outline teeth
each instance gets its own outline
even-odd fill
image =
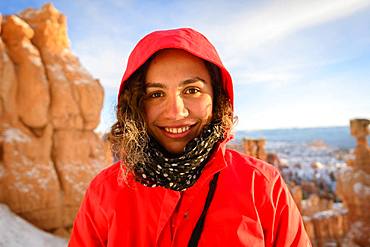
[[[190,127],[189,126],[178,128],[167,128],[166,126],[165,131],[175,134],[179,134],[184,132],[190,129]]]

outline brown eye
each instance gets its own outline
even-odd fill
[[[165,96],[164,95],[164,93],[162,92],[151,92],[153,93],[148,93],[147,96],[149,98],[157,98]]]
[[[146,99],[152,99],[159,98],[164,96],[164,92],[160,91],[155,91],[153,92],[147,92],[145,96]]]
[[[195,94],[201,91],[197,88],[192,87],[190,88],[185,89],[185,94]]]

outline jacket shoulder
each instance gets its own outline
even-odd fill
[[[280,173],[277,168],[268,163],[264,161],[245,154],[239,152],[231,149],[226,149],[225,155],[225,159],[228,165],[236,169],[241,172],[246,172],[250,174],[257,174],[263,176],[266,180],[270,182],[276,179],[276,177],[280,175]]]
[[[118,175],[119,175],[121,171],[120,168],[120,162],[117,162],[107,167],[98,173],[93,179],[90,184],[90,187],[98,187],[102,184],[107,182],[111,182],[113,180],[117,182]]]

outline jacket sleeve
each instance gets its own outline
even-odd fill
[[[269,215],[269,219],[265,219],[267,227],[265,242],[267,246],[291,246],[304,247],[311,246],[310,241],[305,229],[301,215],[287,187],[279,173],[272,182],[270,190],[269,207],[267,210],[271,212]]]
[[[89,188],[86,193],[76,217],[74,221],[73,227],[71,235],[68,246],[70,247],[91,246],[106,246],[107,242],[107,218],[103,210],[100,206],[96,196],[93,190]]]

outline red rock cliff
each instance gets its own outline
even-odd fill
[[[28,9],[17,15],[0,17],[1,28],[0,49],[0,202],[5,203],[16,213],[42,229],[52,231],[70,228],[83,194],[91,178],[106,165],[104,145],[100,138],[92,131],[98,126],[103,100],[103,89],[98,80],[94,79],[82,66],[76,56],[71,52],[67,35],[66,17],[50,4],[46,4],[40,10]]]

